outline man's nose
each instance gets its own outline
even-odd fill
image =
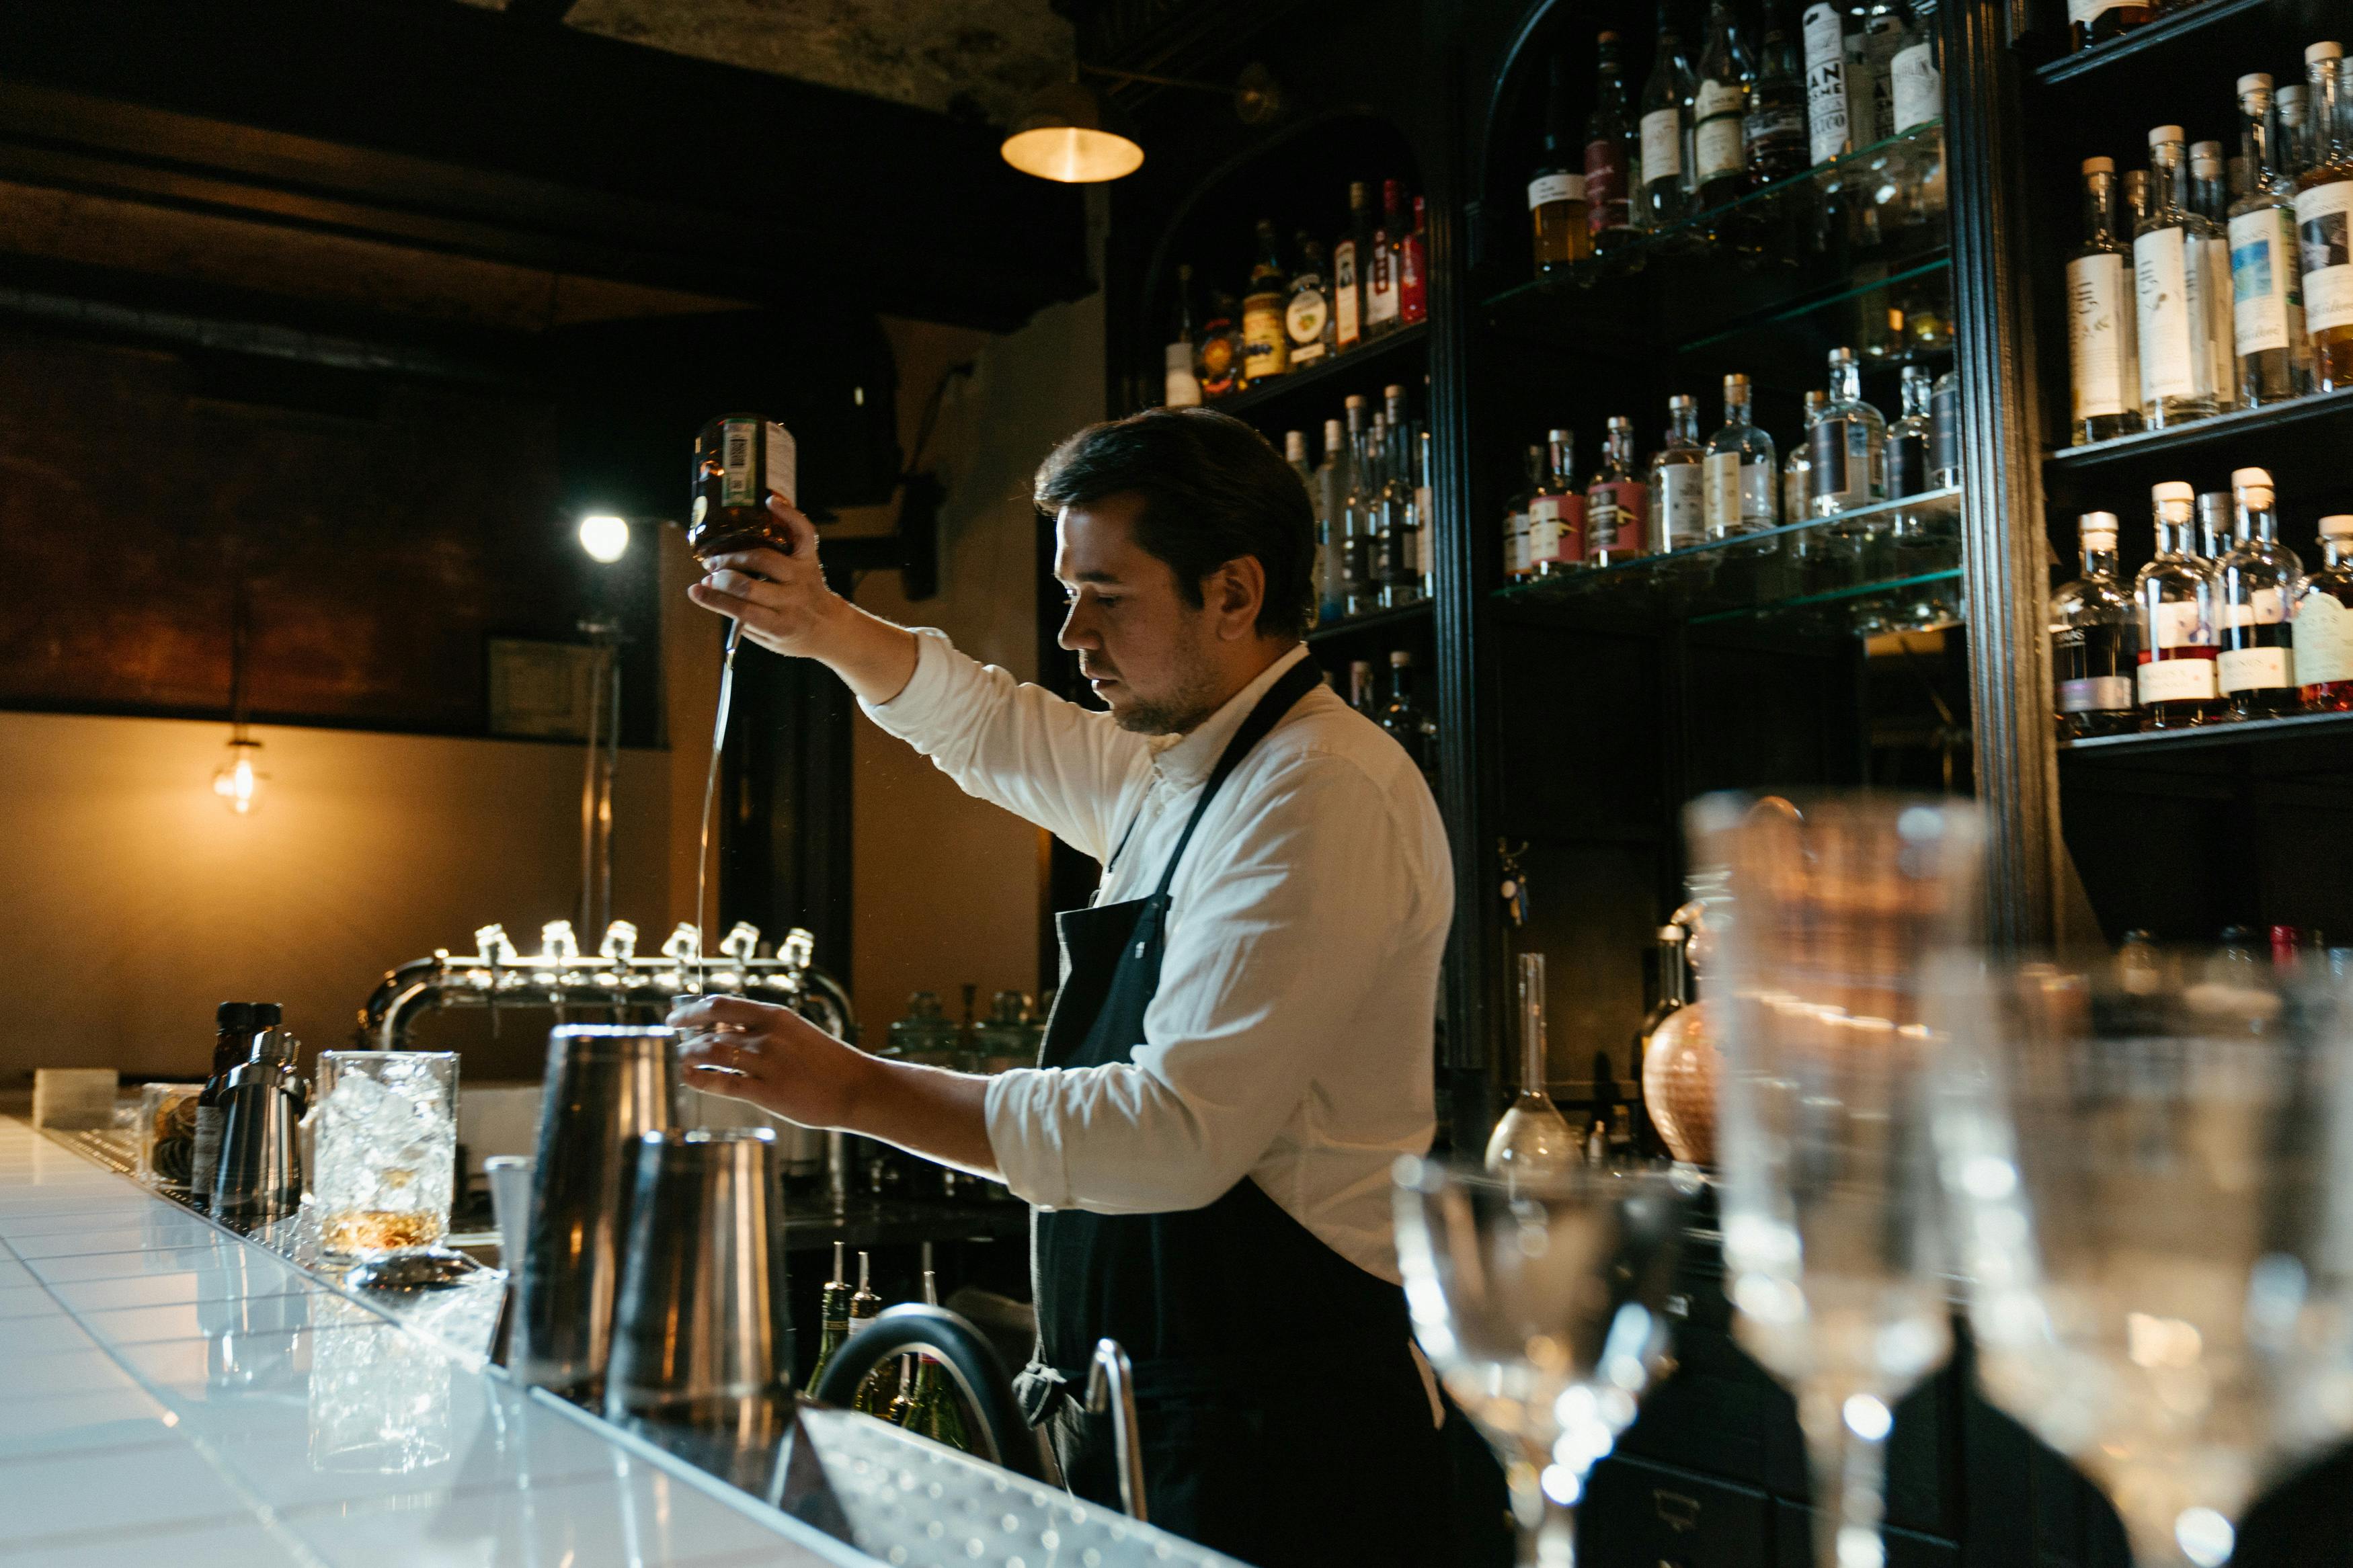
[[[1084,600],[1074,600],[1070,604],[1058,637],[1058,645],[1065,650],[1076,651],[1100,646],[1100,639],[1091,623],[1091,617],[1084,616]]]

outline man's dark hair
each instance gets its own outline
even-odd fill
[[[1257,430],[1230,416],[1204,408],[1156,409],[1086,427],[1062,442],[1039,467],[1034,483],[1035,504],[1045,515],[1133,492],[1143,500],[1134,530],[1136,544],[1171,567],[1181,593],[1196,608],[1204,605],[1203,580],[1219,566],[1243,556],[1256,556],[1264,573],[1265,593],[1255,627],[1261,637],[1302,637],[1306,630],[1314,596],[1314,523],[1313,506],[1298,475]]]

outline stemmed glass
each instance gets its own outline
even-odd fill
[[[1665,1175],[1573,1167],[1552,1174],[1515,1172],[1498,1176],[1407,1157],[1396,1166],[1397,1244],[1416,1337],[1447,1387],[1497,1451],[1510,1484],[1524,1565],[1565,1568],[1573,1561],[1573,1510],[1591,1466],[1609,1452],[1663,1362],[1669,1336],[1664,1310],[1681,1234],[1683,1203],[1676,1185]]]
[[[1717,1144],[1725,1257],[1737,1342],[1795,1394],[1813,1479],[1817,1568],[1881,1568],[1885,1447],[1896,1402],[1948,1358],[1951,1331],[1938,1243],[1939,1211],[1925,1092],[1930,1039],[1921,1010],[1930,958],[1968,940],[1976,911],[1981,841],[1978,816],[1965,804],[1857,794],[1796,805],[1778,797],[1710,796],[1694,803],[1687,817],[1694,863],[1725,876],[1730,897],[1720,922],[1717,1002],[1724,1058]]]
[[[2215,1568],[2232,1557],[2239,1519],[2261,1486],[2353,1428],[2353,1047],[2341,988],[2268,975],[2250,963],[2156,967],[2144,963],[2093,976],[2043,965],[1954,971],[1938,988],[1950,1038],[1938,1079],[1936,1139],[1958,1258],[1970,1278],[1969,1317],[1985,1394],[2093,1475],[2121,1513],[2138,1568]]]

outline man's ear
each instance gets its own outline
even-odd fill
[[[1262,564],[1255,555],[1244,555],[1221,564],[1203,579],[1204,603],[1216,614],[1218,633],[1222,640],[1237,640],[1255,635],[1257,622],[1265,599],[1265,575]]]

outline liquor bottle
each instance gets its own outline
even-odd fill
[[[1357,659],[1350,662],[1350,685],[1348,700],[1352,709],[1370,719],[1377,719],[1378,704],[1374,676],[1374,666],[1370,660]]]
[[[1570,167],[1567,125],[1567,101],[1562,61],[1556,56],[1551,62],[1540,158],[1526,188],[1534,236],[1534,262],[1538,274],[1569,266],[1592,255],[1593,231],[1588,206],[1588,174]]]
[[[1599,60],[1593,109],[1588,115],[1583,159],[1588,221],[1593,253],[1606,255],[1632,239],[1636,234],[1630,200],[1630,135],[1634,132],[1628,90],[1622,73],[1620,34],[1604,30],[1597,39]]]
[[[1545,1001],[1546,961],[1541,953],[1522,953],[1518,960],[1518,976],[1521,1055],[1518,1089],[1511,1105],[1498,1121],[1486,1146],[1483,1164],[1488,1173],[1510,1181],[1541,1182],[1566,1174],[1579,1161],[1578,1141],[1549,1095]]]
[[[2115,222],[2115,164],[2110,158],[2095,157],[2083,162],[2084,240],[2067,268],[2072,411],[2072,444],[2082,445],[2137,431],[2140,426],[2136,315],[2129,246],[2117,237]]]
[[[1934,379],[1926,366],[1906,365],[1902,375],[1903,416],[1886,431],[1886,497],[1892,500],[1920,494],[1935,488],[1929,478],[1934,433],[1931,407]]]
[[[838,1240],[833,1245],[834,1259],[831,1277],[822,1289],[820,1303],[820,1335],[816,1358],[803,1388],[813,1389],[849,1335],[851,1289],[845,1277],[845,1244]]]
[[[1647,487],[1636,477],[1632,420],[1622,416],[1607,419],[1603,456],[1585,491],[1586,562],[1595,567],[1619,564],[1647,553]]]
[[[1402,238],[1399,253],[1399,317],[1401,325],[1413,325],[1428,319],[1428,242],[1426,197],[1418,195],[1412,198],[1410,224]]]
[[[1669,399],[1669,423],[1662,446],[1651,460],[1649,474],[1650,511],[1657,528],[1659,551],[1665,553],[1703,543],[1707,537],[1705,448],[1699,444],[1696,399],[1678,394]]]
[[[1180,264],[1177,269],[1177,299],[1173,334],[1165,350],[1164,404],[1172,408],[1197,406],[1202,402],[1202,390],[1195,369],[1198,348],[1192,316],[1192,268],[1190,264]]]
[[[1314,472],[1307,457],[1305,433],[1296,429],[1286,432],[1284,437],[1284,457],[1286,463],[1299,479],[1312,503],[1315,489]]]
[[[2340,45],[2324,41],[2306,49],[2311,149],[2307,166],[2296,180],[2295,212],[2303,244],[2303,295],[2312,345],[2313,382],[2316,390],[2335,391],[2353,386],[2353,100]]]
[[[916,1390],[910,1413],[902,1424],[909,1430],[961,1451],[970,1451],[971,1441],[960,1395],[940,1363],[930,1355],[920,1355],[915,1371]],[[938,1292],[930,1242],[923,1247],[923,1299],[926,1305],[938,1306]]]
[[[1378,339],[1401,326],[1399,278],[1403,221],[1400,182],[1389,179],[1382,184],[1382,218],[1370,241],[1370,266],[1366,282],[1365,336]]]
[[[2117,576],[2117,520],[2114,513],[2095,510],[2078,519],[2083,575],[2054,591],[2050,603],[2050,629],[2058,733],[2063,740],[2126,732],[2138,729],[2130,653],[2135,608]]]
[[[1931,395],[1932,432],[1930,454],[1930,477],[1932,488],[1942,489],[1957,488],[1962,483],[1960,449],[1962,425],[1959,374],[1957,369],[1949,369],[1936,380]]]
[[[1202,333],[1196,359],[1196,375],[1204,398],[1213,400],[1234,393],[1241,384],[1242,347],[1236,323],[1235,303],[1231,295],[1221,291],[1212,291],[1210,307],[1202,325]]]
[[[1810,166],[1806,88],[1799,34],[1789,22],[1788,0],[1766,0],[1764,31],[1757,55],[1757,69],[1743,128],[1744,150],[1748,183],[1755,189],[1797,174]]]
[[[1853,88],[1849,77],[1862,58],[1862,17],[1859,8],[1845,0],[1811,0],[1803,12],[1801,28],[1810,162],[1814,166],[1838,159],[1863,145],[1852,114]]]
[[[1692,75],[1668,5],[1662,0],[1659,11],[1659,30],[1652,68],[1641,93],[1640,170],[1642,227],[1651,230],[1666,229],[1682,221],[1688,209],[1688,170],[1684,155],[1690,127]]]
[[[1810,458],[1810,434],[1828,401],[1828,394],[1820,390],[1805,393],[1800,437],[1793,442],[1782,466],[1782,517],[1792,523],[1812,516],[1812,486]]]
[[[2338,514],[2320,518],[2317,529],[2324,563],[2307,576],[2295,605],[2293,623],[2296,670],[2303,707],[2312,712],[2353,712],[2353,514]]]
[[[1858,148],[1873,145],[1888,138],[1894,132],[1893,61],[1902,46],[1906,19],[1902,0],[1866,0],[1862,17],[1861,52],[1862,81],[1849,84],[1854,99],[1852,132]]]
[[[1507,502],[1504,524],[1504,572],[1507,582],[1518,582],[1535,575],[1530,540],[1530,506],[1544,486],[1546,455],[1545,447],[1530,446],[1525,453],[1525,486]]]
[[[852,1408],[865,1415],[881,1415],[897,1394],[898,1378],[896,1366],[886,1363],[870,1372],[853,1394]],[[860,1282],[849,1303],[849,1331],[853,1336],[863,1324],[879,1315],[883,1307],[881,1298],[871,1287],[871,1254],[861,1250],[858,1256]]]
[[[257,1005],[226,1001],[216,1007],[215,1043],[210,1072],[196,1098],[189,1187],[191,1203],[199,1209],[208,1207],[216,1171],[224,1118],[223,1109],[228,1073],[250,1059],[253,1037],[259,1029],[275,1026],[280,1019],[273,1017],[268,1026],[256,1021]]]
[[[2236,393],[2242,406],[2259,406],[2292,398],[2310,390],[2311,346],[2305,321],[2300,251],[2294,200],[2295,179],[2282,159],[2271,77],[2259,73],[2240,77],[2237,86],[2242,119],[2242,149],[2246,169],[2246,190],[2227,210]]]
[[[2157,11],[2156,0],[2067,0],[2071,50],[2077,51],[2120,36],[2152,20]]]
[[[2217,683],[2235,719],[2274,717],[2297,710],[2300,701],[2289,613],[2301,595],[2303,563],[2292,550],[2278,542],[2274,488],[2267,469],[2242,467],[2232,475],[2235,510],[2232,547],[2220,561],[2221,622]]]
[[[1288,362],[1294,368],[1319,361],[1336,352],[1335,331],[1330,309],[1322,245],[1302,232],[1295,237],[1294,249],[1299,258],[1298,268],[1290,280],[1284,320]]]
[[[1422,523],[1414,458],[1419,438],[1404,409],[1405,389],[1400,383],[1385,386],[1384,440],[1381,499],[1381,535],[1384,540],[1382,606],[1399,607],[1423,599]]]
[[[1704,510],[1706,537],[1715,539],[1772,528],[1777,524],[1774,493],[1776,468],[1774,445],[1769,435],[1752,422],[1750,408],[1751,390],[1748,376],[1736,373],[1724,377],[1725,424],[1708,441],[1704,461],[1705,471]]]
[[[1860,373],[1853,350],[1839,347],[1829,353],[1830,381],[1828,401],[1810,433],[1811,507],[1814,515],[1826,517],[1872,504],[1887,497],[1884,461],[1885,424],[1881,413],[1860,397]]]
[[[1379,607],[1381,553],[1378,532],[1380,479],[1374,430],[1368,426],[1366,404],[1364,396],[1352,395],[1345,400],[1350,484],[1343,510],[1345,588],[1343,612],[1354,616]]]
[[[1364,317],[1364,285],[1370,235],[1367,188],[1363,182],[1351,182],[1348,190],[1349,216],[1346,230],[1333,250],[1334,319],[1337,351],[1345,353],[1357,346],[1362,340]]]
[[[1556,427],[1547,432],[1547,459],[1545,479],[1532,500],[1528,511],[1528,549],[1532,572],[1538,576],[1555,576],[1581,566],[1585,558],[1584,499],[1574,479],[1574,438],[1571,430]]]
[[[2212,287],[2202,293],[2206,320],[2203,342],[2212,363],[2208,378],[2214,390],[2217,412],[2227,412],[2237,405],[2234,345],[2233,279],[2227,228],[2230,199],[2224,182],[2224,163],[2220,142],[2200,141],[2189,146],[2189,209],[2202,220],[2207,232],[2195,242],[2202,261],[2201,281],[2211,280]]]
[[[1274,224],[1261,217],[1256,225],[1257,260],[1252,268],[1242,307],[1242,380],[1246,385],[1255,385],[1287,374],[1290,364],[1284,321],[1288,281]]]
[[[2200,244],[2211,226],[2184,205],[2186,173],[2181,128],[2166,124],[2149,132],[2148,210],[2135,227],[2136,307],[2143,427],[2156,430],[2212,415],[2216,409],[2205,290],[2211,286]]]
[[[1755,61],[1729,0],[1710,0],[1707,32],[1695,79],[1693,112],[1694,208],[1704,210],[1733,201],[1746,189],[1746,164],[1744,134],[1749,95],[1757,76]]]
[[[1388,699],[1380,708],[1377,720],[1381,728],[1402,746],[1434,790],[1437,769],[1436,745],[1438,734],[1437,723],[1414,701],[1411,654],[1402,649],[1389,653],[1390,676]]]
[[[1939,126],[1942,111],[1941,47],[1936,0],[1898,0],[1903,26],[1888,67],[1890,86],[1888,135],[1906,139],[1905,145],[1890,153],[1889,170],[1899,190],[1895,201],[1903,224],[1916,226],[1940,225],[1947,207],[1943,135]]]
[[[2219,710],[2219,688],[2216,678],[2218,607],[2216,581],[2210,567],[2196,557],[2190,543],[2194,494],[2189,484],[2168,480],[2153,488],[2157,552],[2135,580],[2137,690],[2146,730],[2174,729],[2200,724]]]
[[[1345,462],[1345,439],[1341,420],[1324,421],[1323,460],[1315,472],[1319,539],[1318,571],[1318,624],[1336,622],[1345,612],[1345,510],[1349,479]]]

